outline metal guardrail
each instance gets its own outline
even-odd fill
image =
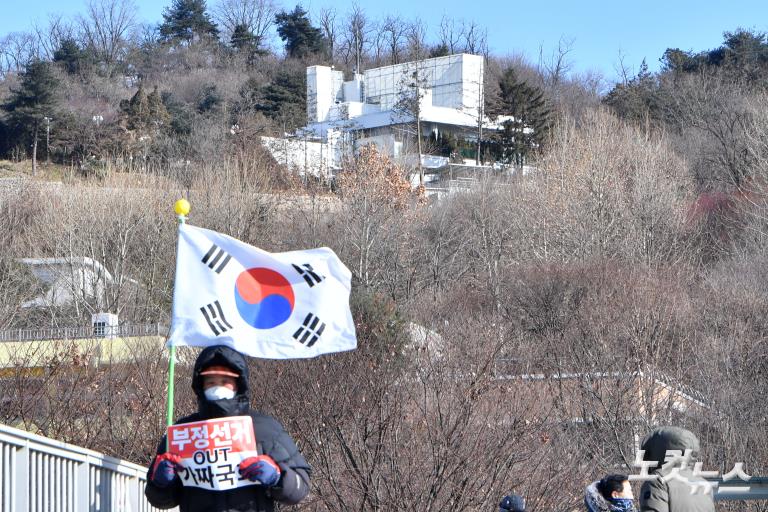
[[[0,330],[0,342],[54,340],[69,339],[111,338],[120,337],[165,336],[168,332],[167,327],[160,324],[146,324],[140,325],[98,326],[65,327],[59,328],[45,328],[11,329]]]
[[[147,468],[73,445],[71,445],[0,424],[0,509],[4,512],[41,512],[45,511],[78,512],[136,511],[141,512],[152,512],[157,510],[149,504],[143,494]]]
[[[753,476],[746,480],[736,479],[725,481],[721,478],[709,481],[717,486],[713,496],[715,501],[754,500],[763,500],[768,499],[768,478]]]

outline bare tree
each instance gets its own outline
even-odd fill
[[[47,24],[43,25],[37,22],[33,23],[33,30],[37,39],[40,50],[41,57],[47,60],[52,60],[56,51],[60,46],[62,41],[66,39],[71,39],[75,37],[75,29],[72,24],[65,19],[62,15],[49,15]]]
[[[572,63],[569,59],[569,55],[573,50],[574,40],[563,37],[558,40],[558,46],[547,59],[544,55],[543,47],[540,47],[540,53],[539,57],[541,69],[545,71],[547,84],[552,88],[556,88],[563,80],[572,67]]]
[[[389,238],[390,228],[402,220],[402,216],[408,205],[411,193],[409,184],[404,175],[405,171],[372,146],[362,149],[359,157],[350,161],[338,179],[342,201],[342,208],[350,220],[344,224],[344,232],[339,239],[343,241],[342,252],[349,255],[353,274],[360,283],[366,286],[374,286],[379,282],[381,269],[376,265],[379,249],[398,237]]]
[[[406,22],[397,16],[387,16],[384,20],[381,26],[381,32],[388,50],[390,64],[397,64],[401,62],[407,35],[408,27]]]
[[[214,10],[215,19],[224,29],[225,34],[231,35],[237,26],[244,26],[255,37],[259,46],[268,46],[268,37],[271,29],[275,22],[275,18],[278,8],[274,0],[221,0]]]
[[[416,167],[418,171],[420,187],[424,185],[424,174],[422,162],[423,146],[422,121],[422,101],[425,96],[428,85],[427,81],[422,70],[423,66],[421,59],[408,64],[407,68],[400,78],[396,100],[392,107],[392,123],[399,123],[406,142],[410,142],[409,138],[414,140],[416,148]]]
[[[345,60],[348,65],[352,64],[356,73],[362,73],[363,60],[365,59],[367,51],[371,43],[370,39],[373,31],[373,27],[370,21],[360,6],[354,2],[345,22],[345,30],[343,36],[343,46],[345,54]]]
[[[425,59],[428,53],[428,46],[426,38],[426,26],[423,21],[419,19],[415,19],[408,24],[406,30],[406,36],[408,56],[409,60],[421,60]]]
[[[634,74],[625,62],[626,56],[620,49],[617,56],[618,61],[614,66],[614,68],[621,79],[622,84],[626,86],[631,78]]]
[[[464,34],[465,27],[463,23],[457,24],[454,18],[443,15],[440,22],[439,29],[439,41],[441,45],[445,47],[449,54],[459,53],[463,50],[462,41]]]
[[[490,337],[487,319],[458,320],[440,334],[427,329],[422,341],[414,342],[409,335],[413,327],[399,318],[391,301],[376,293],[360,292],[353,300],[353,313],[359,329],[360,348],[356,354],[345,354],[323,362],[309,361],[294,365],[280,365],[277,371],[285,373],[281,383],[293,382],[293,386],[268,386],[270,396],[292,397],[279,407],[280,417],[292,418],[288,430],[296,431],[316,474],[328,475],[312,487],[316,502],[306,504],[313,509],[343,512],[359,510],[484,510],[496,504],[500,490],[516,479],[516,485],[533,483],[534,478],[521,478],[520,468],[540,466],[537,437],[542,421],[522,419],[533,396],[520,386],[506,386],[493,379],[494,359],[505,344]],[[272,368],[260,364],[256,375],[269,375]],[[469,473],[462,461],[469,457],[476,463]],[[461,310],[454,304],[450,311]]]
[[[558,101],[557,108],[557,113],[575,118],[580,119],[593,109],[598,107],[601,99],[605,92],[607,82],[601,72],[597,71],[588,71],[581,73],[572,73],[568,80],[561,84],[558,90],[557,97]]]
[[[15,32],[9,34],[0,40],[0,70],[3,74],[10,73],[18,73],[24,70],[29,62],[34,59],[39,57],[40,51],[37,38],[33,34],[21,32]]]
[[[89,0],[86,6],[86,13],[78,18],[83,40],[87,47],[92,48],[98,57],[110,70],[125,53],[129,35],[135,27],[137,10],[133,0]]]
[[[489,52],[487,37],[487,29],[483,28],[474,21],[470,21],[470,22],[463,24],[461,33],[463,40],[464,51],[471,54],[482,55],[488,58]]]
[[[379,67],[386,64],[389,60],[389,47],[387,35],[384,29],[384,22],[375,22],[371,32],[369,50],[370,65],[373,67]]]
[[[336,53],[338,49],[337,41],[338,41],[337,33],[338,29],[337,18],[337,13],[334,8],[325,8],[320,11],[318,18],[318,21],[327,45],[328,59],[332,65],[335,61]]]
[[[750,92],[719,77],[702,75],[687,77],[678,81],[676,88],[670,92],[668,113],[677,129],[688,134],[688,142],[697,146],[692,155],[694,175],[704,189],[725,190],[738,189],[751,180],[751,156],[746,143],[755,111]]]
[[[649,139],[637,129],[625,126],[615,117],[603,111],[590,113],[582,122],[591,127],[587,139],[571,118],[561,121],[554,130],[552,146],[540,160],[541,172],[535,183],[546,207],[532,217],[537,222],[547,223],[540,230],[543,236],[541,252],[551,258],[564,261],[586,258],[618,257],[647,264],[673,258],[681,243],[680,235],[685,219],[685,198],[692,192],[692,183],[686,173],[684,162],[672,151],[668,141],[661,136]]]

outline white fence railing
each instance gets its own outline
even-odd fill
[[[158,336],[166,336],[168,332],[168,327],[161,324],[144,324],[138,325],[126,324],[117,326],[91,326],[47,328],[8,329],[0,330],[0,342],[9,341],[29,341],[74,339],[129,337]]]
[[[157,510],[148,503],[143,494],[147,468],[79,447],[6,426],[0,424],[0,509],[4,512],[41,512],[45,511],[76,512],[106,512],[117,511],[148,512]]]

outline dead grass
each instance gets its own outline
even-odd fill
[[[70,180],[73,174],[69,166],[52,163],[48,164],[42,162],[38,164],[38,172],[36,178],[41,181],[54,181],[58,182],[68,180]],[[32,178],[32,160],[27,160],[16,162],[6,160],[0,160],[0,178]]]

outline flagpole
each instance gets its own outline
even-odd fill
[[[169,351],[168,385],[167,408],[167,427],[173,424],[174,400],[175,366],[175,346],[171,345]],[[186,221],[186,217],[189,213],[191,206],[187,200],[182,198],[176,201],[174,205],[174,210],[177,215],[179,229]],[[177,244],[176,257],[178,263],[178,255],[180,234],[177,234]],[[175,300],[172,307],[175,308]],[[176,316],[172,314],[172,319]],[[176,271],[178,272],[178,266]]]

